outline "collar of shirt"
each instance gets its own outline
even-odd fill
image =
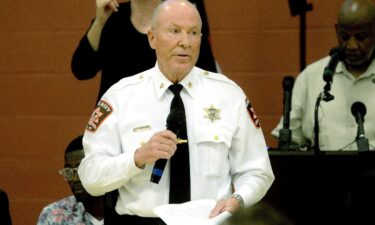
[[[161,72],[157,64],[156,63],[155,67],[154,86],[154,87],[156,91],[156,97],[161,98],[168,88],[172,83],[172,82],[167,79],[165,75]],[[197,83],[197,78],[196,74],[198,71],[197,67],[193,67],[193,68],[190,72],[183,80],[179,82],[184,88],[188,94],[189,95],[193,98],[195,97],[195,88],[194,88]]]

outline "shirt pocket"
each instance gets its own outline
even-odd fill
[[[149,141],[153,135],[157,132],[152,125],[138,124],[140,125],[132,126],[132,127],[128,132],[123,134],[121,138],[122,142],[123,149],[122,149],[125,154],[134,155],[136,150],[141,147]],[[144,168],[143,167],[143,171],[132,177],[132,182],[145,182],[149,180],[150,178],[151,172],[154,165],[155,164],[146,164]],[[130,156],[128,157],[132,157],[134,156]]]
[[[123,151],[128,152],[128,151],[132,152],[136,149],[141,147],[146,143],[147,143],[154,133],[156,132],[152,125],[148,125],[140,124],[142,125],[134,126],[126,132],[124,132],[121,138],[122,142],[122,146],[124,146],[124,147]]]
[[[230,146],[231,148],[232,133],[229,129],[216,127],[205,128],[199,127],[195,132],[195,137],[197,145],[197,152],[196,150],[197,158],[202,159],[196,162],[196,167],[197,173],[205,177],[218,177],[229,173],[229,169],[230,167],[228,158],[229,152]]]

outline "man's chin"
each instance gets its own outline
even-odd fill
[[[181,74],[185,75],[189,73],[193,67],[189,62],[189,64],[185,63],[179,63],[174,66],[174,72],[177,74]]]
[[[359,68],[367,67],[369,63],[364,60],[356,58],[347,58],[345,61],[346,63],[352,67]]]

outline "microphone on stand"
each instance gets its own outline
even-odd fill
[[[324,88],[324,93],[323,100],[329,102],[327,101],[333,100],[334,96],[329,93],[331,86],[333,78],[338,62],[344,59],[345,57],[345,53],[344,48],[340,47],[336,47],[331,49],[329,54],[331,58],[328,64],[325,68],[323,74],[323,79],[326,83],[325,87]]]
[[[291,101],[292,97],[292,91],[294,83],[294,78],[290,76],[285,76],[282,83],[284,92],[283,105],[284,103],[283,120],[283,127],[279,132],[279,136],[278,141],[279,141],[278,145],[278,149],[283,150],[289,150],[291,147],[291,139],[292,133],[290,129],[289,130],[290,122]]]
[[[318,155],[320,150],[319,135],[319,117],[318,112],[321,100],[323,100],[327,102],[333,100],[334,96],[330,94],[331,86],[333,80],[333,76],[335,72],[338,62],[344,59],[345,57],[345,49],[339,46],[331,49],[329,54],[331,57],[328,63],[323,72],[323,79],[326,83],[324,87],[323,92],[321,92],[317,98],[315,105],[314,114],[314,147],[315,155]]]
[[[184,113],[178,110],[171,110],[167,118],[166,124],[167,130],[171,131],[177,135],[180,129],[182,129],[183,123],[184,125],[183,121],[185,121],[185,117]],[[163,174],[165,167],[167,163],[167,159],[158,159],[155,163],[154,167],[153,168],[151,176],[150,181],[158,184]]]
[[[366,114],[366,106],[361,102],[356,102],[352,104],[351,111],[356,120],[356,121],[358,125],[356,140],[358,149],[358,153],[359,152],[369,151],[369,144],[368,140],[365,136],[364,126],[363,125],[364,121],[364,117]]]

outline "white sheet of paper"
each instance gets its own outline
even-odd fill
[[[199,225],[218,225],[224,221],[232,215],[228,212],[224,212],[217,216],[213,218],[209,218],[210,211],[216,206],[216,201],[211,199],[203,199],[201,200],[195,200],[180,204],[168,204],[159,206],[154,208],[154,213],[160,217],[167,225],[192,225],[190,224]]]

